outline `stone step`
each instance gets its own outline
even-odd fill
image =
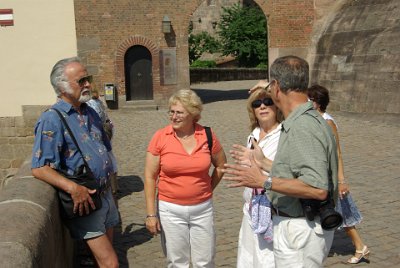
[[[157,110],[159,109],[158,105],[153,101],[155,100],[137,100],[133,101],[125,101],[127,102],[123,104],[121,108],[123,109],[142,110]]]

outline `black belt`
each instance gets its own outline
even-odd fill
[[[284,211],[278,210],[275,208],[271,208],[272,215],[283,216],[281,217],[297,218],[303,217],[303,215],[294,217],[295,216],[290,216],[289,214],[282,212]]]

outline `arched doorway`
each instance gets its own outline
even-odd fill
[[[135,45],[128,49],[125,55],[124,61],[125,71],[125,79],[126,97],[127,101],[134,100],[148,100],[153,99],[152,67],[152,61],[151,54],[147,48],[139,45]]]

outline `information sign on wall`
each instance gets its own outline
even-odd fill
[[[170,49],[162,49],[160,52],[160,79],[161,85],[168,85],[177,84],[176,55],[176,50],[177,49],[174,48]]]

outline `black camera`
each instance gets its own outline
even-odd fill
[[[322,201],[310,199],[300,199],[305,216],[308,220],[313,221],[315,216],[320,216],[320,220],[322,228],[326,230],[332,230],[338,227],[342,224],[343,220],[342,216],[337,212],[335,211],[334,207],[334,203],[329,194],[326,200]]]

